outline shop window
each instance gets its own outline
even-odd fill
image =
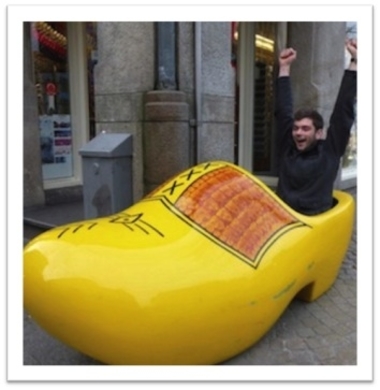
[[[34,75],[37,92],[39,121],[42,170],[44,179],[52,179],[72,176],[73,172],[72,153],[72,133],[70,111],[70,99],[67,52],[66,23],[62,22],[36,22],[31,24],[32,32],[32,51],[34,67]]]
[[[72,117],[70,97],[70,82],[69,71],[76,71],[73,69],[69,70],[68,45],[67,37],[68,24],[64,22],[33,22],[31,26],[31,43],[33,59],[34,77],[37,95],[40,135],[41,161],[44,180],[67,178],[74,176],[74,165],[75,161],[74,154],[78,152],[74,147],[73,142],[75,134],[72,125]],[[97,43],[96,22],[89,22],[85,24],[86,29],[87,69],[89,134],[84,137],[90,139],[95,136],[94,84],[94,67],[96,63]]]

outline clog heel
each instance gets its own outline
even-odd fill
[[[310,264],[310,269],[313,276],[313,281],[307,285],[297,294],[297,298],[310,302],[318,298],[328,290],[334,284],[351,239],[354,214],[354,202],[352,197],[347,193],[339,191],[334,191],[335,206],[330,210],[317,216],[309,217],[315,231],[315,238],[320,249],[315,261]]]
[[[181,173],[129,208],[113,215],[57,227],[37,237],[24,249],[24,303],[26,309],[41,327],[58,339],[81,352],[107,364],[164,365],[216,364],[232,357],[256,343],[275,323],[294,297],[313,301],[331,287],[335,280],[349,243],[353,224],[354,204],[350,196],[341,192],[334,192],[337,203],[331,210],[314,217],[307,217],[292,210],[258,179],[240,167],[223,161],[214,161],[195,166]]]

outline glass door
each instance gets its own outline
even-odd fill
[[[242,166],[260,176],[269,184],[273,184],[273,179],[276,175],[276,148],[274,122],[274,92],[273,87],[275,74],[276,56],[276,47],[277,41],[283,39],[282,24],[273,22],[233,22],[233,58],[237,57],[237,88],[236,127],[238,150],[238,163]]]

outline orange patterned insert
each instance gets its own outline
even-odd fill
[[[290,224],[298,222],[298,220],[284,209],[262,188],[256,182],[232,167],[226,166],[203,175],[185,190],[175,204],[176,208],[214,237],[248,258],[253,260],[264,244],[277,232]]]

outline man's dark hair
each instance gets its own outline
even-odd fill
[[[295,112],[294,116],[294,120],[297,121],[307,118],[311,119],[316,130],[321,129],[323,129],[324,123],[324,121],[321,115],[316,110],[310,109],[300,109]]]

